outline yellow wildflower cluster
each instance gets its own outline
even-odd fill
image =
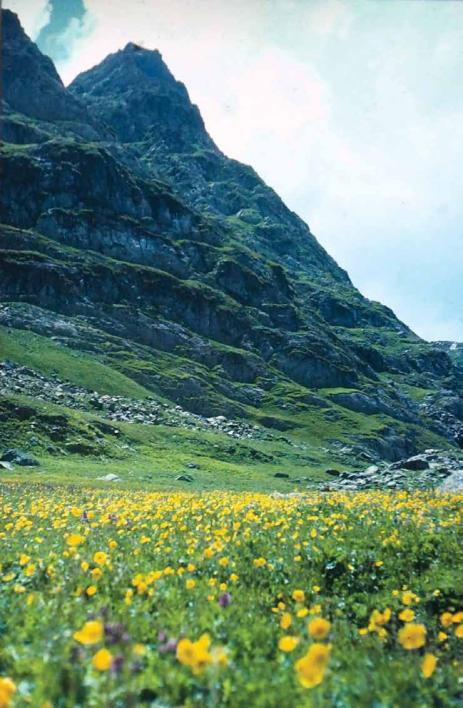
[[[398,686],[408,685],[425,705],[438,705],[444,695],[450,705],[458,704],[463,642],[463,608],[457,605],[459,587],[449,590],[463,560],[463,496],[426,493],[310,493],[278,498],[263,494],[218,492],[201,494],[34,487],[7,484],[0,490],[0,653],[1,659],[0,708],[12,705],[59,705],[64,684],[75,704],[98,705],[102,694],[110,705],[139,705],[152,701],[165,705],[282,705],[329,705],[333,695],[341,705],[356,705],[360,695],[374,703],[386,683],[391,687],[390,704],[401,705],[403,696],[393,690],[398,673],[403,670]]]
[[[180,663],[190,667],[195,675],[201,674],[208,666],[213,664],[224,668],[228,663],[227,655],[223,647],[215,647],[211,649],[211,641],[209,636],[206,632],[196,641],[192,641],[186,638],[181,639],[178,643],[176,653],[177,658]]]

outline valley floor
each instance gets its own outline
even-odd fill
[[[162,492],[10,482],[0,485],[0,705],[69,706],[333,706],[461,706],[463,673],[463,495],[431,492],[307,493],[285,497],[247,492]]]

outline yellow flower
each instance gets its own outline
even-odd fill
[[[309,613],[309,612],[308,608],[304,607],[300,609],[299,609],[296,614],[298,618],[302,618],[306,617]]]
[[[81,563],[81,567],[82,571],[87,572],[89,568],[89,563],[86,561],[82,561]]]
[[[463,639],[463,624],[459,624],[455,629],[455,636],[460,639]]]
[[[91,585],[86,589],[86,593],[88,597],[90,597],[94,596],[97,592],[97,588],[95,585]]]
[[[431,677],[435,670],[437,663],[437,659],[434,655],[430,653],[425,653],[421,666],[421,670],[422,674],[426,679]]]
[[[103,565],[106,563],[107,559],[107,555],[104,551],[99,551],[94,554],[93,559],[94,563],[98,565]]]
[[[292,622],[292,618],[290,613],[286,612],[281,616],[280,623],[280,627],[284,630],[286,630],[291,626]]]
[[[208,634],[204,634],[195,642],[185,638],[180,640],[177,646],[176,655],[179,662],[192,668],[194,674],[201,674],[207,666],[212,662],[212,657],[209,651],[210,639]]]
[[[83,543],[84,539],[84,537],[79,534],[71,534],[66,538],[67,544],[71,547],[76,547],[82,543]]]
[[[36,566],[35,564],[29,564],[25,569],[25,574],[27,577],[31,577],[35,572]]]
[[[177,660],[181,663],[185,665],[191,665],[194,657],[194,646],[192,641],[186,638],[185,638],[178,641],[176,652]]]
[[[12,680],[8,677],[0,677],[0,708],[8,708],[11,702],[12,698],[16,691],[16,686]]]
[[[225,567],[229,564],[229,559],[226,557],[221,557],[218,562],[220,566]]]
[[[398,631],[398,639],[403,648],[410,650],[418,649],[424,646],[426,641],[426,627],[422,624],[412,623],[408,623]]]
[[[331,628],[331,624],[328,620],[321,618],[315,618],[309,622],[308,627],[308,631],[311,637],[317,640],[324,639],[329,633]]]
[[[440,621],[443,627],[449,627],[453,622],[453,617],[452,613],[448,612],[443,612],[440,617]]]
[[[73,638],[82,644],[86,645],[90,645],[95,644],[101,641],[103,637],[104,632],[103,625],[101,621],[89,621],[84,624],[82,629],[74,633]]]
[[[133,646],[133,653],[137,656],[144,656],[146,652],[146,646],[140,643],[138,643]]]
[[[402,593],[402,603],[408,606],[419,602],[420,598],[414,593],[408,590]]]
[[[439,642],[443,642],[447,640],[448,639],[448,635],[444,632],[440,631],[438,634],[438,640]]]
[[[279,649],[284,652],[288,653],[293,651],[296,647],[300,641],[298,637],[293,636],[289,635],[284,635],[286,636],[281,637],[278,644]]]
[[[453,623],[454,623],[458,624],[463,622],[463,611],[456,612],[458,613],[453,614],[452,619]]]
[[[412,609],[408,608],[406,608],[399,613],[399,619],[405,622],[411,622],[413,621],[415,617],[415,613]]]
[[[185,585],[186,589],[191,590],[189,589],[193,589],[196,585],[196,581],[195,580],[190,578],[186,580]]]
[[[300,683],[306,688],[312,688],[320,684],[323,680],[330,653],[330,646],[314,642],[311,646],[305,656],[298,660],[295,665],[295,669]]]
[[[370,631],[374,631],[378,626],[381,627],[388,623],[391,617],[391,612],[390,608],[386,608],[383,612],[374,609],[370,616],[370,623],[369,627]]]
[[[305,594],[303,590],[297,589],[293,592],[292,596],[293,600],[297,602],[304,602],[305,598]]]
[[[253,563],[255,567],[262,567],[266,565],[266,561],[264,558],[260,557],[261,558],[254,559]]]
[[[102,648],[93,656],[92,660],[92,664],[95,669],[102,672],[107,670],[111,668],[112,662],[113,657],[110,651],[104,648]]]
[[[30,560],[30,556],[29,556],[25,554],[21,554],[19,562],[20,566],[23,566],[27,564]]]

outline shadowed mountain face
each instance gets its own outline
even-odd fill
[[[64,88],[52,64],[25,35],[14,13],[2,12],[5,116],[3,123],[0,260],[0,323],[54,337],[64,346],[89,353],[153,391],[198,414],[233,416],[284,430],[308,440],[356,445],[390,460],[416,451],[423,445],[463,442],[461,406],[462,372],[445,347],[434,347],[420,340],[384,306],[367,300],[353,287],[347,275],[323,249],[307,227],[249,167],[224,156],[207,133],[198,108],[190,102],[186,88],[172,76],[159,53],[129,44]]]

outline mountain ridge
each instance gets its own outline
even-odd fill
[[[462,370],[447,347],[427,344],[396,318],[391,309],[363,298],[346,274],[316,240],[308,227],[251,168],[225,156],[208,135],[198,108],[191,103],[186,88],[171,75],[159,52],[128,45],[77,77],[67,89],[55,79],[44,94],[38,89],[51,64],[25,35],[11,12],[2,11],[4,65],[10,74],[14,64],[23,78],[20,87],[11,76],[5,80],[2,159],[5,186],[0,197],[0,322],[13,332],[29,331],[59,343],[61,347],[93,357],[157,395],[198,415],[231,417],[272,429],[287,430],[298,446],[306,441],[327,457],[344,445],[347,464],[359,464],[362,454],[394,460],[428,446],[463,445]],[[24,114],[24,96],[32,97]]]

